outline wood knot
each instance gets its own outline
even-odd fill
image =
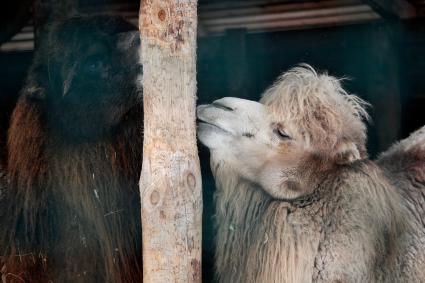
[[[158,17],[160,21],[164,21],[166,17],[166,13],[164,9],[160,9],[158,13]]]
[[[155,190],[151,193],[150,197],[150,201],[152,205],[154,205],[158,204],[160,197],[159,192]]]
[[[166,215],[164,210],[161,210],[160,213],[160,218],[162,219],[166,219]]]
[[[194,175],[190,172],[187,175],[186,180],[187,178],[187,185],[190,187],[188,188],[194,189],[196,185],[196,180]]]
[[[194,258],[194,259],[191,260],[191,264],[193,272],[192,277],[193,281],[196,282],[200,282],[201,280],[201,264],[199,260]]]

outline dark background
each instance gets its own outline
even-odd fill
[[[232,96],[258,100],[265,89],[276,79],[279,74],[299,63],[307,63],[319,70],[326,71],[335,76],[349,78],[342,83],[348,91],[358,95],[372,104],[370,110],[372,121],[369,127],[368,152],[372,158],[398,139],[406,137],[412,131],[425,124],[425,22],[423,18],[404,20],[385,18],[367,23],[282,31],[267,31],[252,33],[242,28],[229,30],[223,33],[200,36],[198,40],[197,78],[198,82],[198,104],[207,103],[224,96]],[[0,51],[0,148],[4,146],[8,121],[32,58],[33,51]],[[209,154],[205,147],[199,146],[203,177],[204,205],[203,252],[204,281],[209,282],[213,277],[214,230],[212,217],[214,213],[213,204],[214,181],[209,168]],[[200,0],[200,7],[205,4],[218,1]],[[97,0],[91,2],[101,5],[104,1]]]

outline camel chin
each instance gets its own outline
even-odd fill
[[[198,122],[197,133],[199,140],[206,146],[211,149],[213,149],[217,147],[226,143],[226,138],[229,142],[230,141],[228,132],[213,124],[202,122]]]

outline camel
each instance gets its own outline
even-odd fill
[[[142,282],[142,253],[139,182],[142,160],[143,124],[142,91],[137,82],[143,67],[138,64],[140,43],[137,27],[119,17],[94,15],[90,16],[76,16],[52,22],[42,34],[40,44],[34,54],[34,59],[10,120],[7,138],[7,148],[1,150],[7,151],[5,162],[0,162],[0,279],[2,283],[23,282],[31,283],[62,282],[110,282],[119,283]],[[2,174],[2,163],[6,165]]]
[[[219,282],[285,282],[290,283],[323,282],[425,282],[425,126],[382,154],[375,162],[367,157],[366,142],[367,103],[358,97],[347,93],[341,86],[340,80],[326,74],[319,74],[307,64],[286,71],[264,94],[260,102],[228,97],[217,100],[211,104],[198,106],[198,138],[211,151],[211,167],[217,185],[216,198],[216,274]]]

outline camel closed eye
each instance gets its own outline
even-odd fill
[[[277,128],[272,131],[282,140],[287,140],[292,138],[283,130],[279,128]]]

